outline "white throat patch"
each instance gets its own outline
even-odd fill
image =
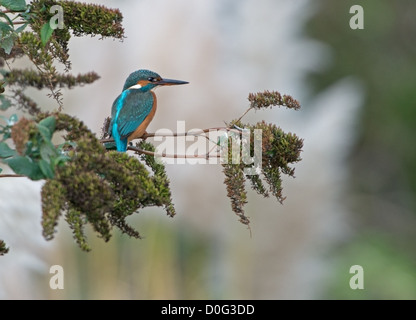
[[[132,86],[127,89],[127,90],[134,89],[139,89],[143,87],[139,84],[136,84]]]

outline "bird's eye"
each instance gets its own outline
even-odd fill
[[[152,82],[156,82],[157,80],[157,79],[153,77],[149,77],[148,80],[148,81]]]

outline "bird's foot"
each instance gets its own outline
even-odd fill
[[[148,137],[148,134],[146,130],[141,137],[141,138],[144,142]]]

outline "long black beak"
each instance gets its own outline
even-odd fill
[[[159,85],[168,85],[166,86],[173,85],[177,85],[188,84],[189,82],[179,80],[167,79],[162,79],[156,83]]]

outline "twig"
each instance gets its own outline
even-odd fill
[[[143,139],[155,137],[170,137],[191,136],[199,136],[205,133],[207,133],[211,131],[215,131],[224,130],[228,132],[234,132],[239,134],[242,132],[239,130],[234,128],[224,127],[212,127],[214,128],[202,129],[197,132],[174,133],[148,133],[144,136],[141,138]],[[101,143],[114,142],[115,140],[111,138],[106,138],[108,139],[101,139],[100,141]]]
[[[205,154],[201,155],[189,155],[165,154],[167,153],[157,154],[157,153],[145,150],[132,146],[128,146],[127,149],[130,150],[134,151],[140,154],[144,154],[152,156],[160,156],[166,158],[172,158],[176,159],[177,158],[194,159],[198,158],[203,159],[208,159],[211,157],[220,158],[221,156],[220,154],[212,155],[209,154],[209,152]]]
[[[13,10],[8,9],[0,11],[2,13],[13,13],[26,12],[23,10]]]
[[[241,122],[240,121],[251,109],[253,109],[253,107],[249,107],[237,121],[237,122]]]
[[[225,127],[213,127],[211,128],[206,129],[202,129],[199,131],[188,132],[182,133],[162,133],[164,134],[150,133],[146,134],[145,138],[150,137],[166,137],[191,136],[196,136],[200,135],[204,133],[208,133],[211,131],[217,131],[224,130],[228,132],[231,132],[240,133],[240,131],[233,128]]]
[[[0,178],[16,177],[26,177],[28,176],[16,174],[0,174]]]

